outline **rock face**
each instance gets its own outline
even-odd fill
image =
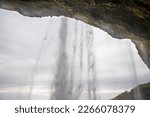
[[[100,28],[104,30],[114,37],[122,39],[123,38],[130,38],[135,44],[138,50],[139,54],[150,69],[150,0],[14,0],[0,0],[0,7],[5,9],[17,11],[23,15],[28,16],[34,17],[51,16],[58,16],[63,15],[69,17],[75,18],[79,20],[81,20],[87,23]]]
[[[150,83],[148,83],[146,84],[140,85],[136,87],[129,92],[125,92],[114,98],[113,100],[132,100],[139,99],[150,100]]]

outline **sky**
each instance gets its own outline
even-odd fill
[[[64,52],[60,50],[60,32],[63,32],[63,27],[61,27],[61,22],[64,17],[51,17],[35,18],[27,17],[23,16],[17,12],[4,10],[0,9],[0,99],[28,99],[30,96],[31,86],[32,84],[32,99],[49,99],[49,98],[53,91],[55,75],[57,72],[57,66],[60,54],[62,52]],[[150,71],[139,56],[134,44],[128,39],[121,39],[121,40],[113,38],[105,32],[96,27],[90,26],[80,21],[74,20],[76,19],[67,18],[67,28],[66,45],[65,47],[68,59],[68,65],[71,69],[71,62],[73,54],[73,43],[76,36],[76,51],[73,68],[77,74],[79,69],[78,63],[79,63],[78,57],[80,49],[81,37],[86,38],[86,32],[88,26],[92,30],[94,39],[92,43],[92,48],[90,48],[94,57],[95,62],[95,66],[97,93],[99,95],[98,99],[110,99],[115,96],[122,92],[127,91],[139,84],[142,84],[150,81]],[[87,82],[87,78],[86,77],[88,73],[86,72],[87,68],[86,62],[83,62],[83,84]],[[87,58],[86,47],[85,41],[82,46],[83,48],[83,61]],[[82,92],[84,93],[82,99],[86,99],[87,90],[86,89]]]

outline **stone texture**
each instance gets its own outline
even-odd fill
[[[142,100],[140,99],[145,100],[150,100],[150,83],[145,83],[147,84],[143,84],[138,86],[134,88],[129,92],[127,92],[127,91],[117,96],[118,97],[113,98],[113,100],[136,100],[134,99]]]

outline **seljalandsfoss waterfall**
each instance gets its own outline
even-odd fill
[[[87,99],[91,100],[112,99],[118,96],[124,95],[123,98],[129,93],[133,93],[133,99],[143,99],[143,92],[140,88],[140,85],[150,82],[150,71],[139,56],[135,46],[130,39],[116,39],[112,37],[104,31],[80,21],[62,16],[60,17],[50,17],[36,18],[26,17],[16,12],[4,10],[0,9],[0,14],[0,99],[29,99],[33,100],[38,99],[45,100],[83,100]]]
[[[50,90],[49,99],[81,99],[79,98],[88,99],[97,99],[96,91],[96,87],[97,83],[96,82],[95,57],[93,48],[94,44],[94,42],[93,27],[90,26],[81,22],[70,19],[69,18],[61,17],[62,18],[54,19],[60,21],[55,23],[51,24],[51,17],[49,21],[48,22],[48,29],[45,36],[42,41],[44,41],[41,43],[47,43],[45,42],[49,40],[53,41],[54,47],[55,52],[51,52],[54,54],[53,56],[55,60],[54,64],[53,69],[55,69],[53,73],[52,72],[53,77],[54,78],[49,81]],[[32,80],[31,95],[31,99],[37,98],[36,97],[36,90],[39,90],[35,87],[34,89],[34,84],[36,81],[36,77],[32,76]],[[41,45],[38,56],[34,71],[34,73],[40,61],[40,57],[42,57],[42,50],[44,46],[45,45]],[[48,35],[51,35],[52,25],[56,26],[57,34],[54,38],[53,38]],[[37,74],[32,74],[35,75]]]

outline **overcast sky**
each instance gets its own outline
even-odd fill
[[[33,87],[35,96],[32,98],[48,99],[53,86],[58,62],[58,58],[60,50],[59,34],[61,30],[61,23],[62,17],[53,17],[35,18],[31,18],[23,16],[18,13],[13,11],[9,11],[0,9],[0,99],[27,99],[30,92],[30,85],[34,76]],[[110,36],[105,32],[97,28],[91,27],[93,34],[94,38],[92,50],[94,57],[95,61],[95,65],[97,88],[97,93],[101,93],[99,94],[99,98],[103,99],[107,99],[113,97],[117,94],[130,89],[134,87],[138,84],[141,84],[150,81],[150,72],[139,56],[135,47],[133,43],[128,39],[121,40],[115,39]],[[78,46],[82,39],[80,38],[82,30],[86,30],[87,24],[83,23],[83,22],[68,18],[67,21],[68,30],[67,31],[67,43],[65,48],[67,49],[68,63],[70,65],[69,61],[71,61],[72,53],[73,40],[76,36]],[[83,80],[86,84],[86,78],[84,75],[88,72],[83,72]],[[76,61],[78,61],[78,53],[77,56]],[[73,65],[78,69],[78,66]],[[82,55],[86,58],[85,54]],[[83,43],[83,49],[85,46]],[[86,68],[86,65],[82,66]],[[86,93],[86,90],[82,91]],[[82,63],[86,64],[85,62]]]

